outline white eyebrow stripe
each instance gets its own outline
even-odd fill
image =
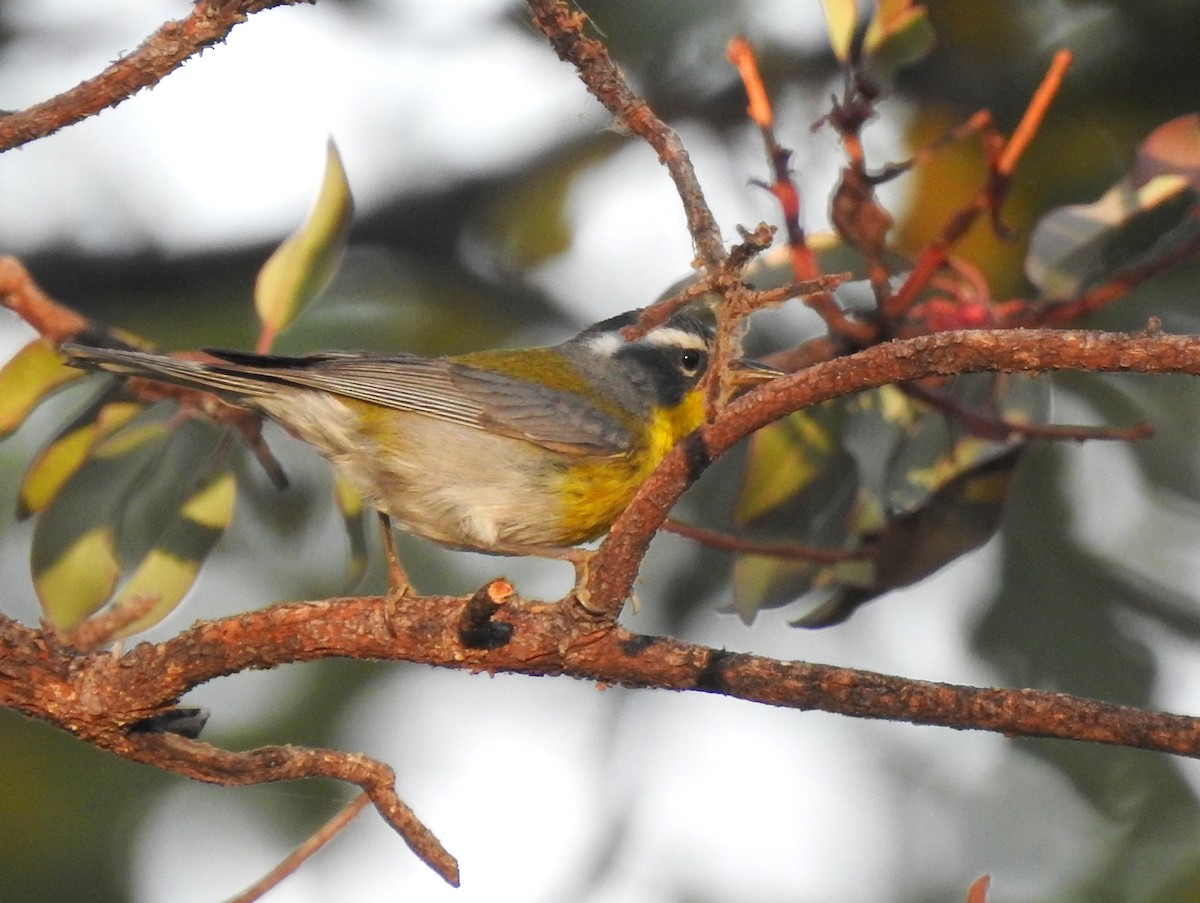
[[[649,332],[642,340],[646,343],[662,347],[691,348],[698,350],[704,350],[709,346],[704,337],[692,332],[670,327],[661,327]]]
[[[707,350],[709,343],[706,338],[693,332],[672,327],[658,327],[641,338],[638,342],[657,347],[692,349],[703,351]],[[615,332],[605,332],[590,337],[585,345],[600,357],[613,357],[623,348],[633,344]]]
[[[618,333],[600,333],[588,339],[586,343],[587,347],[598,355],[605,357],[612,357],[626,342]]]

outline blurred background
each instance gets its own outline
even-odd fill
[[[320,179],[327,136],[337,139],[356,198],[357,219],[346,261],[332,287],[276,345],[283,352],[362,346],[436,353],[562,339],[586,323],[649,302],[690,271],[692,251],[672,186],[649,148],[622,135],[529,23],[524,5],[503,0],[324,0],[258,15],[154,88],[95,118],[0,157],[0,252],[19,256],[53,298],[169,347],[251,347],[257,330],[249,297],[258,266],[304,215]],[[318,744],[365,752],[394,766],[402,796],[462,863],[463,889],[445,888],[370,811],[267,899],[274,901],[912,901],[960,901],[973,877],[992,873],[991,901],[1200,901],[1200,772],[1195,763],[1137,752],[780,711],[693,694],[638,693],[565,680],[475,676],[405,665],[331,661],[227,678],[199,688],[185,700],[212,710],[206,740],[235,749],[270,743]],[[1159,432],[1140,444],[1037,445],[1023,460],[999,537],[930,579],[870,604],[842,626],[810,632],[788,626],[804,606],[765,611],[749,627],[727,612],[729,558],[663,535],[654,542],[627,626],[735,649],[950,682],[1036,687],[1191,713],[1200,711],[1198,572],[1200,477],[1194,380],[1075,376],[1053,379],[1056,421],[1119,424],[1151,417]],[[1056,204],[1091,202],[1124,173],[1138,143],[1155,125],[1195,109],[1200,6],[1189,0],[936,0],[928,3],[939,43],[926,61],[904,72],[865,137],[870,165],[899,160],[981,107],[1011,130],[1057,47],[1076,52],[1064,89],[1022,166],[1005,217],[1016,238],[1004,244],[980,229],[963,248],[1002,299],[1029,291],[1020,266],[1031,225]],[[101,754],[45,726],[0,711],[0,901],[220,901],[255,880],[350,798],[346,788],[318,782],[234,790],[197,785]],[[598,0],[581,5],[634,85],[683,136],[725,236],[778,215],[770,195],[748,182],[767,177],[760,141],[723,46],[741,32],[756,45],[805,202],[805,227],[821,230],[841,158],[832,132],[810,130],[841,85],[818,4],[762,0]],[[268,437],[296,486],[283,495],[252,479],[233,525],[183,606],[146,637],[160,640],[190,623],[280,601],[345,593],[345,538],[330,507],[326,465],[278,431]],[[190,6],[181,0],[0,0],[0,109],[21,109],[90,77]],[[72,395],[45,407],[0,447],[0,610],[29,624],[39,617],[28,568],[31,525],[13,520],[19,473],[80,399]],[[968,141],[882,189],[901,246],[917,250],[978,187],[983,170],[977,144]],[[526,594],[555,598],[570,582],[569,568],[451,553],[404,539],[401,553],[422,590],[464,592],[503,572]],[[1198,266],[1159,278],[1087,325],[1138,330],[1154,314],[1168,331],[1197,331]],[[680,506],[693,523],[727,507],[737,481],[736,459],[714,469]],[[758,319],[775,343],[812,325],[795,304]],[[24,324],[0,310],[0,360],[30,339]],[[363,589],[384,586],[377,552]]]

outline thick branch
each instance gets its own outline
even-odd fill
[[[132,53],[116,61],[98,75],[61,94],[21,111],[0,116],[0,152],[19,146],[50,134],[122,102],[144,88],[152,86],[203,49],[223,41],[233,28],[253,13],[273,7],[315,2],[315,0],[199,0],[189,15],[183,19],[165,23]]]
[[[645,549],[678,498],[714,459],[752,432],[799,409],[834,398],[885,385],[929,377],[988,371],[1017,372],[1076,370],[1200,374],[1200,337],[1164,335],[1156,331],[1134,334],[1038,329],[1002,329],[935,333],[876,345],[855,353],[821,362],[765,385],[730,404],[715,421],[702,427],[670,452],[615,523],[592,562],[584,594],[589,610],[614,619],[629,596]]]
[[[782,707],[1002,733],[1009,736],[1051,737],[1125,746],[1194,757],[1200,756],[1200,719],[1142,710],[1050,692],[977,688],[905,679],[863,671],[728,652],[666,638],[638,636],[613,625],[601,628],[570,616],[567,607],[514,599],[496,617],[512,627],[512,642],[488,651],[467,648],[456,640],[456,628],[465,600],[442,597],[406,597],[393,618],[385,617],[386,599],[365,597],[281,605],[217,622],[201,623],[162,644],[142,644],[118,660],[98,654],[73,661],[69,679],[39,686],[39,710],[22,709],[64,727],[87,719],[92,741],[129,758],[225,784],[249,764],[277,767],[276,780],[314,774],[349,780],[377,794],[381,776],[369,768],[360,775],[350,766],[329,766],[326,751],[303,751],[297,773],[279,747],[242,754],[215,752],[210,747],[160,735],[127,735],[120,728],[134,708],[166,707],[187,688],[223,673],[333,656],[411,661],[461,669],[572,676],[606,684],[706,692]],[[37,642],[33,630],[0,620],[0,631],[27,647]],[[7,667],[0,674],[0,702],[5,702],[13,676]],[[102,707],[90,709],[63,701],[83,699],[85,688]]]

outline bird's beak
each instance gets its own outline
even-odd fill
[[[729,369],[730,384],[734,387],[744,391],[755,385],[775,379],[786,374],[786,372],[770,365],[756,361],[745,359],[734,360]]]

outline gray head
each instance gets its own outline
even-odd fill
[[[681,312],[634,340],[627,339],[623,331],[637,323],[641,310],[624,313],[593,325],[560,347],[589,379],[628,410],[642,413],[650,407],[674,407],[703,377],[708,366],[713,338],[713,329],[691,313]]]

